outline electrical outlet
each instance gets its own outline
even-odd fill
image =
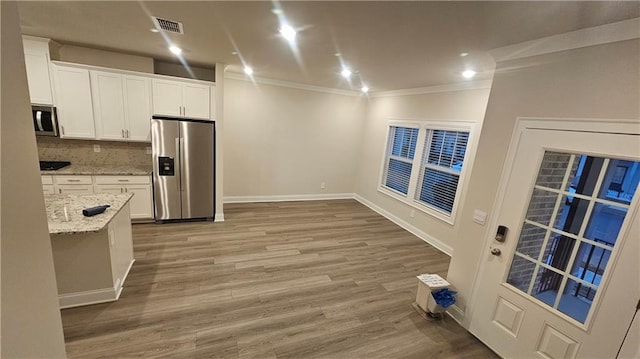
[[[152,147],[146,147],[146,154],[152,154]]]
[[[413,218],[415,217],[415,210],[412,209],[410,212],[410,217]]]
[[[320,189],[325,189],[326,187],[326,186],[325,182],[321,182],[320,187]]]
[[[101,152],[101,149],[99,144],[94,144],[93,147],[94,152],[98,153]]]

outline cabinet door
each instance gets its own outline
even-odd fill
[[[95,132],[91,94],[89,70],[60,65],[52,64],[56,91],[55,93],[60,130],[62,138],[78,138],[95,139]]]
[[[124,187],[120,185],[100,185],[96,184],[95,187],[95,193],[101,193],[120,194],[125,192],[125,191]]]
[[[152,81],[153,85],[153,113],[157,115],[165,115],[178,117],[182,115],[182,87],[181,82],[155,79]]]
[[[25,58],[25,63],[27,75],[31,104],[40,104],[53,105],[53,101],[49,67],[49,51],[47,42],[24,40],[23,42]]]
[[[90,71],[91,75],[91,83],[96,129],[96,138],[106,140],[125,140],[125,111],[123,99],[123,92],[122,77],[120,74],[98,71]]]
[[[151,79],[139,76],[123,75],[124,100],[125,110],[125,119],[127,126],[127,139],[134,141],[142,141],[151,142],[150,131],[150,121],[152,116],[151,99]]]
[[[189,83],[183,83],[183,116],[189,118],[210,119],[210,99],[209,86]]]
[[[131,215],[131,219],[148,219],[153,218],[152,202],[151,187],[150,185],[126,185],[125,191],[129,193],[134,193],[134,195],[130,201]]]
[[[58,193],[61,194],[90,194],[94,193],[93,189],[93,185],[58,185]]]

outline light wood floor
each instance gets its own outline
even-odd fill
[[[225,205],[225,223],[202,222],[134,225],[133,230],[136,262],[130,273],[120,300],[116,302],[63,310],[62,314],[68,358],[122,358],[126,357],[221,358],[494,358],[494,354],[450,318],[427,320],[420,317],[412,307],[416,293],[418,273],[446,274],[449,257],[353,200],[236,204]]]

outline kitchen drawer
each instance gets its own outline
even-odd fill
[[[50,185],[43,185],[43,193],[48,195],[51,194],[56,194],[54,186],[52,184]]]
[[[53,180],[52,176],[48,175],[43,175],[45,176],[41,176],[41,180],[43,185],[53,185]]]
[[[150,184],[150,176],[94,176],[96,184],[123,185],[134,184]]]
[[[86,184],[90,185],[94,182],[92,182],[92,177],[90,176],[71,176],[61,175],[55,177],[55,181],[57,185],[67,184],[71,185]]]
[[[58,194],[90,194],[94,193],[94,190],[93,185],[82,184],[80,185],[75,184],[71,185],[66,185],[62,184],[64,185],[59,185],[57,186],[57,190]]]

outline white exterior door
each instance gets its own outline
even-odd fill
[[[482,264],[475,291],[469,330],[500,355],[509,358],[616,358],[630,327],[640,295],[640,221],[637,211],[640,194],[636,193],[640,176],[640,141],[638,134],[609,134],[560,130],[525,129],[511,145],[516,149],[508,175],[503,180],[504,186],[494,224],[508,227],[504,242],[492,239]]]

